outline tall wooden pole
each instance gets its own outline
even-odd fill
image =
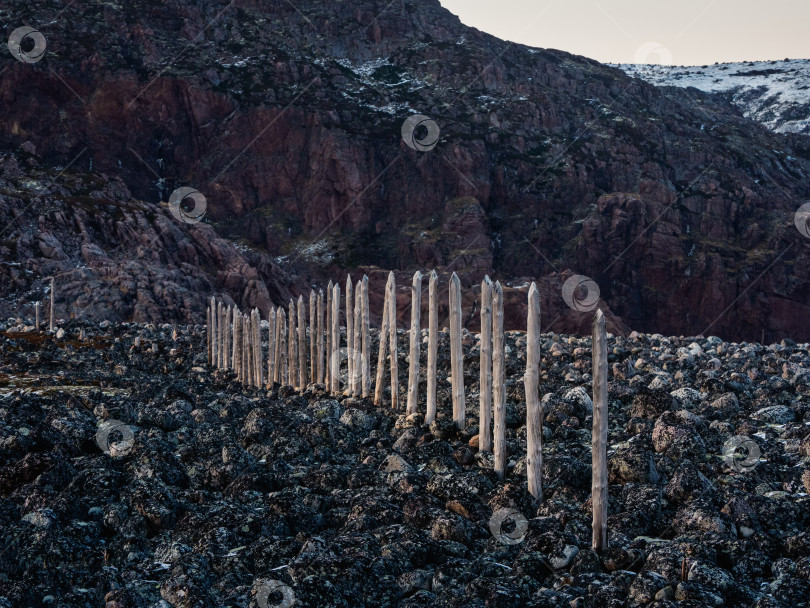
[[[39,332],[40,326],[40,302],[35,302],[35,330]]]
[[[232,353],[233,367],[237,381],[238,381],[241,367],[241,358],[240,331],[241,327],[240,312],[235,306],[233,314],[233,336]]]
[[[256,361],[255,370],[255,384],[256,388],[262,388],[264,377],[263,354],[261,338],[261,321],[259,309],[255,307],[254,311],[255,319],[254,323],[253,336],[255,343],[255,357]]]
[[[224,368],[225,335],[225,320],[224,305],[222,302],[218,302],[217,310],[218,314],[219,345],[217,357],[217,366],[220,370]]]
[[[361,393],[362,359],[361,345],[362,307],[362,282],[358,280],[355,287],[354,306],[353,340],[350,352],[350,356],[353,362],[352,369],[352,374],[350,379],[351,385],[351,397],[359,397]]]
[[[499,478],[503,480],[506,464],[505,421],[505,381],[504,358],[503,307],[503,292],[500,283],[496,282],[493,288],[493,394],[494,426],[494,469]]]
[[[451,278],[449,292],[450,318],[451,362],[453,418],[456,426],[460,429],[465,427],[465,402],[463,368],[463,348],[461,340],[461,300],[460,281],[455,271]]]
[[[361,306],[362,328],[361,343],[362,341],[362,356],[361,360],[362,370],[361,385],[363,398],[369,397],[370,391],[370,328],[369,307],[368,284],[368,278],[365,274],[362,279],[361,287],[362,299]]]
[[[593,365],[593,418],[592,441],[592,504],[593,514],[592,537],[592,549],[598,552],[607,546],[608,487],[607,450],[608,413],[607,406],[607,345],[605,315],[598,308],[593,321],[592,347]]]
[[[287,338],[287,331],[286,310],[279,305],[277,317],[277,332],[278,336],[277,343],[276,359],[278,382],[282,385],[288,385]]]
[[[316,308],[316,294],[314,290],[310,291],[309,305],[309,323],[310,345],[310,383],[314,383],[318,382],[317,377],[317,363],[316,358],[317,354],[316,345],[316,329],[317,325]]]
[[[49,316],[49,331],[52,332],[54,331],[55,323],[54,298],[55,298],[54,293],[55,288],[53,276],[50,281],[50,293]]]
[[[288,340],[287,344],[288,350],[288,367],[289,371],[288,380],[289,385],[296,388],[298,384],[297,361],[297,351],[296,320],[297,316],[296,311],[296,307],[294,299],[290,299],[289,303],[288,326]]]
[[[540,328],[540,299],[536,284],[532,282],[528,294],[528,303],[526,369],[524,379],[527,410],[527,471],[528,491],[539,501],[543,501],[542,476],[543,457],[542,452],[542,430],[544,413],[539,394]]]
[[[353,283],[350,275],[347,274],[345,303],[346,317],[346,332],[347,354],[347,380],[344,394],[351,394],[352,381],[354,370],[354,360],[351,352],[353,339],[354,327],[353,300]]]
[[[231,336],[231,342],[230,347],[231,351],[230,358],[233,370],[238,373],[238,356],[237,327],[239,315],[239,310],[235,305],[232,310],[231,325],[227,329]]]
[[[393,271],[390,274],[390,294],[389,317],[390,323],[389,328],[390,342],[389,346],[390,352],[391,386],[391,391],[392,409],[399,410],[398,388],[399,384],[398,373],[397,325],[397,314],[396,281]]]
[[[275,355],[276,323],[276,312],[273,306],[271,306],[268,312],[268,358],[267,377],[266,388],[271,388],[274,381],[276,364]]]
[[[425,422],[428,424],[432,423],[436,416],[437,408],[436,396],[437,388],[437,367],[438,345],[438,276],[435,270],[430,272],[429,283],[429,309],[428,330],[429,334],[428,341],[427,376],[427,396],[426,415]]]
[[[332,303],[333,293],[333,284],[331,280],[327,284],[326,307],[326,326],[325,324],[326,338],[325,365],[325,381],[327,392],[332,393],[332,367],[331,369],[332,353],[333,325],[332,320],[334,311]]]
[[[317,298],[317,364],[316,383],[324,383],[324,309],[324,297],[323,290],[319,290]],[[316,326],[313,323],[313,328]]]
[[[303,296],[300,295],[298,301],[298,365],[299,379],[298,383],[301,390],[305,390],[307,386],[307,359],[306,354],[307,350],[306,343],[306,311]]]
[[[485,275],[481,287],[481,326],[480,363],[479,440],[479,452],[488,452],[492,450],[491,422],[492,408],[492,283],[489,277]]]
[[[383,311],[379,336],[379,340],[378,361],[377,365],[374,403],[378,406],[382,404],[382,399],[384,387],[385,379],[384,373],[388,347],[390,341],[389,336],[390,312],[390,285],[393,274],[389,274],[385,290]]]
[[[409,380],[406,412],[407,416],[416,413],[418,408],[418,391],[420,364],[421,328],[421,306],[422,274],[418,270],[413,276],[411,291],[411,316],[409,360]]]
[[[212,328],[212,323],[211,306],[210,301],[206,308],[206,326],[207,348],[207,361],[210,366],[212,359],[212,341],[213,337]]]
[[[340,391],[340,346],[341,342],[340,325],[340,287],[338,283],[333,286],[332,303],[332,351],[330,359],[331,380],[332,392],[333,395],[338,395]]]

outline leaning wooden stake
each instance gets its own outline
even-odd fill
[[[297,353],[296,318],[297,318],[295,301],[290,298],[288,312],[288,340],[287,344],[288,350],[288,385],[296,388],[298,384],[297,361]]]
[[[276,364],[275,355],[276,323],[276,314],[275,309],[271,306],[268,312],[268,323],[269,327],[268,332],[268,356],[267,377],[266,384],[267,388],[271,388],[274,381]]]
[[[390,276],[389,330],[390,342],[389,346],[390,352],[391,386],[391,393],[392,409],[399,410],[398,387],[398,360],[397,337],[397,312],[396,285],[394,273],[391,271]]]
[[[330,357],[331,385],[331,391],[333,395],[337,395],[340,390],[340,345],[341,341],[340,326],[340,308],[341,292],[339,284],[333,285],[332,304],[332,352]]]
[[[592,536],[592,549],[598,552],[607,546],[608,474],[607,469],[607,435],[608,423],[607,396],[607,346],[605,316],[599,308],[594,316],[592,337],[593,403],[592,457],[592,507],[593,513]]]
[[[317,362],[316,383],[324,383],[324,296],[323,291],[319,290],[317,298]],[[316,327],[313,322],[313,329]]]
[[[492,283],[489,277],[485,275],[481,287],[481,314],[480,368],[479,429],[479,452],[488,452],[492,450],[491,422],[492,406]]]
[[[528,298],[526,368],[524,379],[527,410],[527,471],[528,491],[539,501],[543,501],[542,478],[543,457],[542,452],[542,431],[544,412],[539,396],[540,326],[540,298],[536,285],[533,281],[529,289]]]
[[[453,419],[458,429],[465,428],[465,402],[463,368],[463,351],[461,339],[461,295],[459,278],[454,271],[451,278],[449,291],[450,319],[451,363]]]
[[[325,324],[326,340],[324,379],[327,391],[331,394],[332,390],[332,374],[331,370],[332,352],[332,327],[333,307],[332,303],[333,291],[333,284],[331,280],[327,284],[326,305],[326,320]]]
[[[416,413],[418,408],[418,391],[420,364],[419,364],[421,340],[421,306],[422,274],[418,270],[413,277],[411,291],[411,316],[409,362],[409,378],[406,413],[408,415]]]
[[[361,306],[361,318],[362,328],[361,332],[362,352],[361,360],[362,372],[361,381],[362,397],[365,398],[369,396],[370,392],[370,332],[369,306],[368,285],[368,278],[365,274],[362,279],[361,288],[362,297]]]
[[[434,269],[429,276],[429,304],[428,337],[427,376],[426,423],[431,424],[436,417],[437,405],[436,399],[437,383],[438,330],[438,275]]]
[[[310,346],[310,383],[315,383],[318,381],[316,377],[317,373],[316,348],[316,295],[314,290],[310,291],[309,306],[309,324]]]
[[[352,343],[352,347],[349,351],[349,355],[352,361],[352,374],[350,378],[350,393],[352,397],[360,397],[360,391],[362,359],[361,346],[361,336],[362,316],[361,312],[362,302],[362,282],[358,280],[355,287],[353,332]]]
[[[39,332],[40,326],[40,304],[39,302],[35,302],[35,330]]]
[[[54,301],[54,278],[51,278],[50,283],[50,294],[49,317],[49,331],[52,332],[54,331],[55,322]]]
[[[346,317],[346,332],[347,354],[347,380],[344,392],[345,396],[351,393],[351,388],[354,371],[354,360],[351,352],[353,339],[354,327],[353,302],[353,284],[350,275],[347,274],[345,303]]]
[[[503,480],[506,464],[505,423],[505,385],[504,352],[503,313],[503,292],[500,283],[496,282],[493,288],[493,389],[494,431],[494,469],[499,478]]]
[[[381,405],[384,388],[385,378],[384,374],[385,370],[385,364],[389,342],[389,331],[390,317],[389,306],[390,290],[389,288],[393,274],[391,273],[388,278],[388,282],[385,289],[384,303],[379,336],[379,340],[378,361],[377,365],[374,404],[378,406]]]
[[[298,373],[298,385],[301,390],[306,389],[307,383],[306,330],[306,313],[304,303],[303,296],[299,296],[298,303]]]

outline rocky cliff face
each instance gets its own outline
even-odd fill
[[[435,265],[443,272],[458,271],[472,287],[486,272],[508,282],[544,278],[551,285],[572,272],[589,276],[599,284],[603,307],[613,310],[623,327],[674,334],[714,333],[732,338],[806,337],[808,241],[793,228],[793,214],[809,193],[810,144],[804,136],[775,134],[746,119],[724,101],[693,91],[661,90],[586,58],[504,42],[464,26],[434,0],[331,2],[171,1],[71,6],[65,10],[13,0],[0,10],[3,22],[40,24],[49,48],[41,62],[27,65],[7,55],[2,68],[0,145],[12,148],[31,140],[46,163],[65,164],[86,146],[79,168],[120,177],[136,198],[158,202],[179,185],[195,186],[208,198],[208,220],[221,236],[244,239],[311,282],[362,267],[411,271]],[[438,144],[428,152],[411,149],[401,137],[402,122],[416,112],[431,118],[441,130]],[[582,315],[569,310],[558,293],[550,293],[545,315],[560,331],[582,323]],[[524,326],[516,312],[506,327]]]

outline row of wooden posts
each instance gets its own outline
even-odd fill
[[[332,395],[371,397],[368,279],[366,275],[354,284],[348,276],[345,295],[346,349],[341,350],[340,285],[329,282],[326,293],[310,291],[308,324],[304,296],[289,301],[288,307],[270,308],[268,322],[266,369],[264,363],[259,310],[254,308],[248,315],[211,297],[207,313],[209,363],[221,369],[233,370],[241,383],[260,388],[278,383],[302,390],[310,383],[323,383]],[[502,479],[506,468],[505,417],[506,412],[504,320],[504,298],[501,284],[484,277],[481,287],[480,392],[478,451],[493,452],[495,473]],[[605,317],[599,309],[593,320],[593,418],[592,457],[593,547],[596,551],[606,546],[607,496],[607,355]],[[524,375],[527,411],[527,476],[529,493],[542,501],[542,430],[544,413],[539,394],[540,334],[540,298],[536,284],[532,283],[528,292],[526,371]],[[374,396],[375,405],[382,405],[385,382],[385,362],[389,361],[392,409],[399,409],[396,286],[393,271],[388,275],[381,323]],[[466,427],[462,333],[461,287],[458,276],[453,272],[449,287],[449,324],[453,420],[459,429]],[[416,272],[412,280],[409,361],[406,415],[418,413],[421,334],[422,273]],[[425,422],[429,424],[436,418],[438,335],[438,277],[435,271],[429,274],[428,311],[427,393],[425,400]],[[341,359],[347,358],[345,382],[341,382]]]

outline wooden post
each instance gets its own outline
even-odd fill
[[[461,316],[462,312],[461,301],[460,281],[455,271],[451,277],[449,290],[450,320],[451,360],[453,418],[457,428],[462,429],[465,425],[465,411],[466,407],[464,389],[463,366],[463,348],[461,340]]]
[[[418,411],[418,391],[420,364],[421,328],[421,306],[422,274],[418,270],[413,276],[411,291],[411,316],[409,362],[409,380],[406,412],[407,416]]]
[[[227,328],[231,335],[231,355],[232,369],[238,373],[238,358],[239,350],[237,336],[237,329],[239,314],[238,308],[234,305],[232,312],[231,327]]]
[[[365,274],[362,279],[361,288],[362,298],[361,305],[362,331],[361,329],[362,355],[361,360],[362,370],[361,385],[363,398],[369,397],[370,391],[370,327],[369,310],[368,287],[368,278]]]
[[[288,369],[287,334],[287,327],[286,312],[284,308],[279,305],[277,319],[277,331],[278,335],[276,356],[277,366],[278,382],[282,385],[287,385],[288,380],[287,373]]]
[[[602,311],[598,308],[593,321],[592,348],[593,394],[592,464],[592,506],[593,514],[592,537],[592,549],[597,552],[607,547],[608,484],[607,459],[608,404],[607,399],[607,343],[605,317]]]
[[[236,381],[241,383],[241,378],[243,367],[243,355],[242,344],[243,340],[242,331],[242,312],[237,308],[235,312],[233,329],[234,333],[234,349],[233,349],[236,366],[235,364]]]
[[[331,369],[332,353],[333,325],[332,321],[333,315],[333,307],[332,303],[333,293],[333,284],[331,280],[327,284],[326,307],[326,322],[325,326],[326,336],[325,367],[324,372],[324,376],[327,392],[332,393],[332,367]]]
[[[306,334],[306,314],[303,296],[300,295],[298,301],[298,375],[298,384],[301,391],[305,390],[307,386]]]
[[[480,358],[479,441],[479,452],[488,452],[492,450],[491,422],[492,414],[492,283],[489,277],[485,275],[481,287],[481,325]]]
[[[505,423],[505,385],[503,315],[503,292],[500,283],[496,282],[493,288],[493,387],[494,433],[494,469],[499,478],[503,480],[506,464]]]
[[[384,378],[385,364],[389,342],[390,306],[390,286],[392,279],[393,273],[389,274],[385,290],[383,311],[379,336],[379,344],[374,403],[377,406],[381,405],[384,387]]]
[[[324,295],[322,290],[319,290],[317,298],[317,364],[316,383],[324,383],[324,309]],[[313,329],[316,327],[313,322]]]
[[[333,395],[338,395],[340,390],[340,345],[341,341],[340,328],[340,286],[336,283],[333,287],[332,300],[332,352],[330,358],[331,382],[331,391]]]
[[[55,278],[51,277],[50,284],[50,294],[49,317],[49,331],[52,332],[54,331],[55,322],[54,301],[54,290],[55,288],[54,283],[54,279]]]
[[[429,279],[429,303],[427,377],[427,401],[425,422],[428,424],[432,423],[436,416],[437,406],[436,398],[437,384],[438,329],[438,276],[435,270],[432,270]]]
[[[317,376],[316,345],[316,328],[317,324],[316,319],[316,295],[314,290],[310,291],[309,305],[309,323],[310,345],[310,382],[314,384],[318,381],[316,377]]]
[[[351,389],[354,363],[351,351],[352,346],[354,325],[353,304],[353,284],[350,275],[347,274],[345,303],[346,317],[346,332],[347,354],[347,380],[345,388],[343,392],[347,395],[351,393]]]
[[[542,478],[542,468],[543,464],[542,445],[543,436],[542,431],[544,413],[539,394],[540,328],[540,298],[536,285],[533,281],[529,289],[528,298],[526,367],[524,380],[527,409],[527,471],[528,491],[539,501],[543,501]]]
[[[35,302],[35,330],[38,332],[40,328],[40,304],[39,302]]]
[[[263,372],[264,368],[263,363],[263,356],[260,326],[261,328],[261,321],[259,309],[255,307],[254,312],[255,319],[254,324],[253,336],[255,343],[255,347],[254,349],[256,362],[255,383],[256,388],[261,388],[263,384]]]
[[[207,355],[207,361],[210,366],[212,355],[212,323],[211,308],[210,303],[206,307],[206,333]]]
[[[224,362],[225,336],[225,323],[224,306],[222,302],[217,302],[217,318],[218,334],[217,367],[221,370],[223,367]]]
[[[294,299],[290,299],[288,310],[288,341],[287,345],[288,349],[288,370],[289,368],[288,381],[289,385],[296,388],[298,384],[297,363],[297,351],[296,320],[297,316],[296,311],[296,307]]]
[[[230,349],[231,333],[230,329],[231,325],[232,307],[228,306],[225,310],[224,319],[224,331],[223,358],[224,356],[223,365],[224,369],[230,369]]]
[[[274,381],[276,364],[275,357],[276,322],[276,314],[275,309],[271,306],[267,315],[269,328],[268,331],[268,356],[267,377],[266,388],[271,388]]]
[[[249,312],[243,316],[243,329],[245,340],[245,378],[244,382],[247,386],[251,386],[253,383],[254,364],[252,331],[251,324],[251,316]]]
[[[352,360],[352,374],[350,380],[350,393],[352,397],[360,397],[361,392],[360,387],[362,371],[361,333],[362,319],[362,282],[358,280],[355,287],[354,294],[354,317],[352,343],[352,348],[348,351]]]
[[[391,393],[392,409],[399,410],[398,387],[398,361],[397,338],[397,314],[396,283],[394,273],[390,271],[390,293],[389,316],[390,321],[389,328],[390,342],[389,346],[390,352],[391,386]]]

